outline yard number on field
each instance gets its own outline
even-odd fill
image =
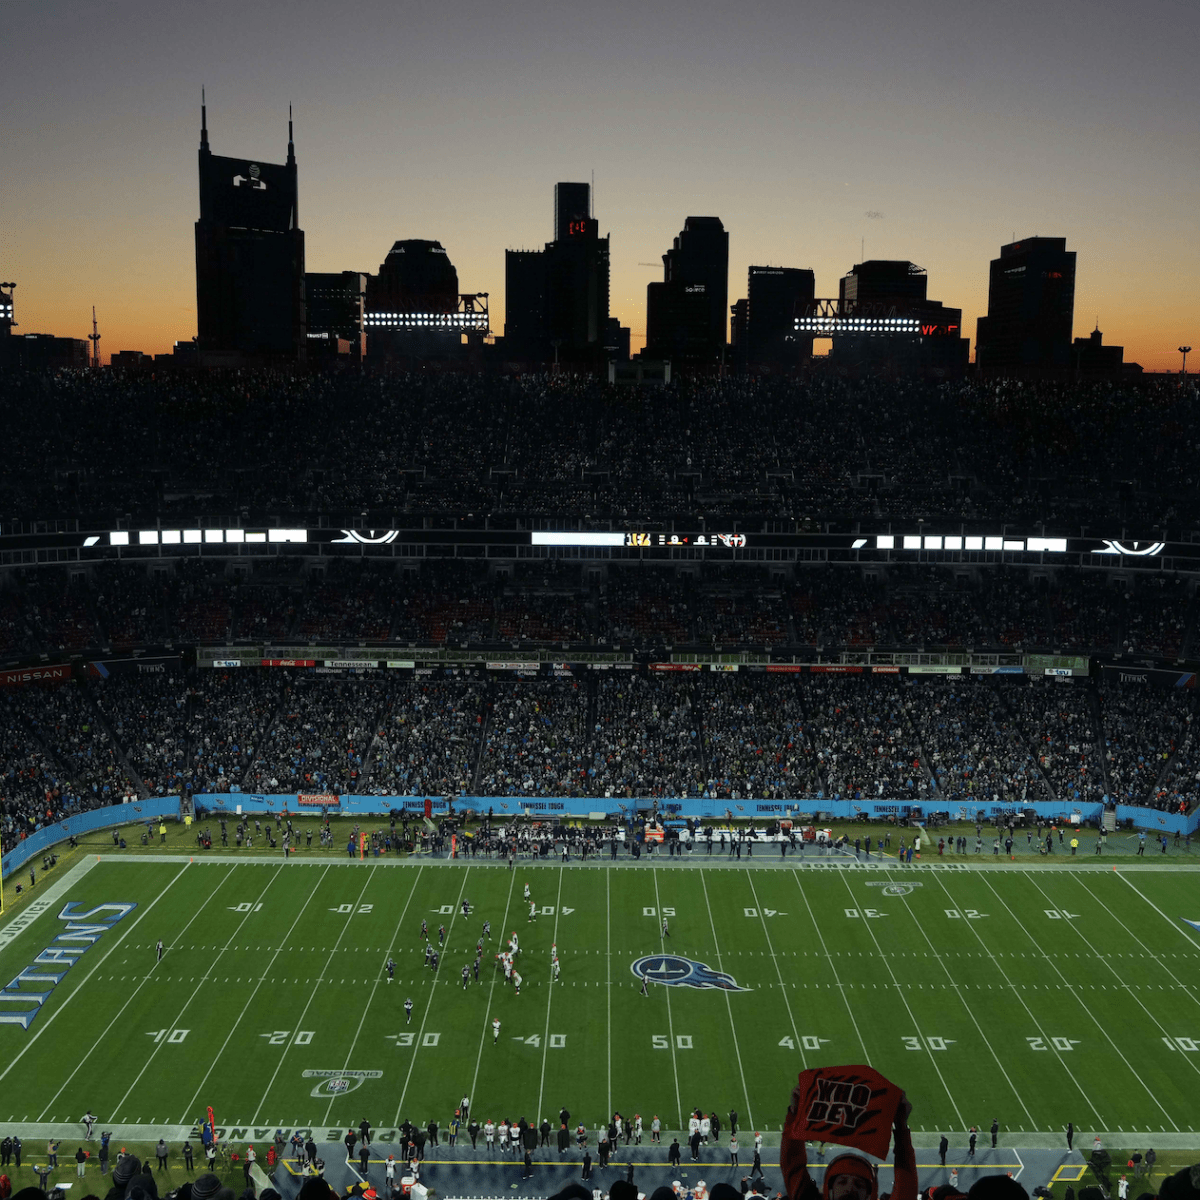
[[[955,1040],[929,1036],[923,1038],[915,1037],[902,1037],[902,1042],[908,1051],[919,1051],[923,1049],[922,1040],[930,1051],[944,1051],[950,1045],[954,1044]]]
[[[361,904],[356,907],[354,904],[345,903],[335,907],[331,907],[328,911],[344,914],[349,914],[357,911],[358,914],[363,915],[371,913],[373,909],[373,904]]]
[[[311,1044],[315,1031],[296,1031],[293,1038],[291,1030],[280,1031],[276,1030],[258,1035],[267,1039],[269,1045],[287,1045],[290,1037],[292,1045],[307,1045]]]
[[[157,1044],[164,1042],[178,1044],[183,1042],[191,1030],[182,1028],[170,1030],[166,1029],[162,1029],[155,1031],[147,1031],[147,1036],[151,1036]]]
[[[434,911],[442,915],[453,915],[458,911],[454,905],[443,905]],[[540,916],[555,916],[557,906],[543,905],[538,910]],[[563,916],[570,915],[576,910],[572,907],[563,906],[558,914]],[[673,910],[666,910],[669,914],[673,916]]]
[[[1052,1048],[1059,1051],[1070,1051],[1080,1043],[1080,1039],[1068,1039],[1064,1037],[1053,1037],[1049,1039],[1050,1047],[1046,1043],[1047,1039],[1039,1037],[1027,1037],[1026,1039],[1031,1049],[1037,1051],[1044,1051]]]
[[[868,919],[875,919],[884,917],[888,914],[872,908],[863,908],[860,914],[860,910],[856,908],[847,908],[844,910],[847,918],[857,919],[861,916]]]
[[[961,910],[952,908],[945,909],[946,917],[953,919],[959,919],[964,918],[970,920],[985,918],[988,914],[982,913],[977,910],[969,908],[965,908]]]
[[[1065,910],[1051,909],[1044,910],[1047,917],[1051,919],[1065,919],[1069,920],[1078,918],[1081,914],[1074,914]]]
[[[759,909],[752,907],[746,907],[743,914],[748,918],[759,918]],[[772,917],[776,915],[788,915],[787,913],[767,908],[761,910],[763,917]]]
[[[652,1035],[652,1047],[657,1050],[671,1049],[671,1044],[667,1035]],[[694,1049],[692,1035],[676,1035],[675,1040],[676,1047],[681,1050],[689,1050]]]
[[[643,916],[658,917],[659,911],[656,907],[646,906],[643,909]],[[661,911],[662,916],[667,917],[674,917],[676,913],[675,907],[663,907]]]
[[[1200,1051],[1200,1039],[1194,1039],[1183,1037],[1172,1038],[1164,1035],[1162,1039],[1170,1050],[1178,1050],[1188,1052],[1195,1052]]]
[[[262,903],[243,902],[233,906],[227,906],[230,911],[243,912],[256,912],[261,910],[263,906]]]
[[[827,1044],[831,1039],[822,1039],[815,1036],[807,1035],[799,1038],[803,1050],[815,1051],[819,1050],[822,1044]],[[785,1036],[778,1041],[779,1046],[792,1050],[796,1048],[794,1039],[790,1036]]]
[[[387,1040],[392,1040],[396,1042],[397,1047],[412,1047],[416,1045],[416,1034],[412,1032],[406,1032],[395,1035],[388,1035]],[[440,1039],[440,1032],[425,1032],[421,1037],[420,1045],[424,1047],[438,1047]]]

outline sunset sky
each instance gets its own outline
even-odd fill
[[[646,284],[661,277],[661,257],[689,214],[720,216],[730,234],[730,301],[744,295],[751,262],[813,268],[819,296],[837,295],[837,281],[861,256],[911,259],[928,270],[930,297],[962,308],[974,355],[975,318],[985,310],[988,262],[1012,236],[1061,235],[1078,254],[1075,335],[1100,329],[1148,369],[1178,369],[1180,343],[1200,344],[1200,76],[1198,0],[978,2],[851,0],[841,3],[646,0],[598,4],[354,2],[65,3],[60,0],[5,0],[0,51],[5,92],[0,118],[0,279],[15,280],[18,330],[84,337],[96,304],[105,356],[119,349],[164,350],[195,333],[194,241],[200,89],[205,85],[213,152],[283,162],[288,104],[293,104],[308,270],[376,270],[395,239],[438,238],[458,270],[461,290],[490,292],[493,329],[503,332],[505,248],[538,247],[552,236],[553,183],[595,177],[599,227],[612,236],[612,312],[643,342]]]

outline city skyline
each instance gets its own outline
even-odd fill
[[[374,271],[397,239],[434,238],[444,244],[464,290],[490,292],[493,331],[503,333],[505,249],[539,248],[554,235],[547,197],[556,181],[596,179],[595,215],[611,243],[611,309],[641,349],[646,331],[646,285],[661,278],[661,256],[690,216],[719,216],[729,234],[729,303],[744,297],[749,264],[813,269],[818,297],[836,295],[839,278],[864,259],[910,259],[927,269],[934,294],[961,310],[974,355],[975,319],[987,311],[988,265],[1004,243],[1036,235],[1065,237],[1079,259],[1073,336],[1099,328],[1147,370],[1179,369],[1177,345],[1195,340],[1195,130],[1186,122],[1199,90],[1181,32],[1200,23],[1195,9],[1166,1],[1136,13],[1115,2],[1053,11],[1018,3],[1001,14],[967,13],[936,2],[904,10],[871,2],[821,14],[764,4],[732,14],[714,5],[572,14],[534,2],[503,19],[477,4],[437,13],[358,3],[336,30],[315,4],[173,12],[131,1],[114,7],[114,20],[90,30],[67,4],[12,4],[4,63],[10,96],[0,123],[7,167],[0,182],[0,274],[16,281],[17,330],[83,338],[97,306],[104,359],[120,349],[162,352],[196,334],[194,228],[200,85],[206,85],[213,152],[280,163],[286,154],[288,103],[294,106],[301,217],[310,272]],[[37,69],[46,60],[59,65],[53,79]]]

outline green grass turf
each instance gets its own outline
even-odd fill
[[[1192,871],[754,871],[721,863],[702,871],[635,865],[614,868],[357,863],[312,852],[313,862],[99,862],[0,954],[0,974],[12,980],[61,929],[61,905],[136,901],[138,908],[102,936],[57,986],[29,1031],[0,1025],[0,1122],[43,1121],[68,1126],[90,1107],[102,1124],[187,1125],[211,1104],[224,1127],[336,1129],[368,1117],[379,1128],[449,1116],[465,1091],[479,1120],[552,1117],[563,1104],[591,1127],[616,1108],[678,1129],[688,1108],[739,1110],[743,1127],[778,1130],[798,1070],[822,1063],[868,1062],[909,1090],[917,1131],[959,1130],[998,1118],[1007,1134],[1061,1130],[1195,1131],[1200,1110],[1200,1052],[1180,1048],[1200,1045],[1200,935],[1179,918],[1200,919],[1200,891]],[[745,991],[652,987],[645,998],[629,966],[638,956],[661,952],[660,913],[671,922],[666,948],[732,974]],[[514,928],[521,939],[522,994],[505,986],[491,958]],[[438,978],[422,966],[421,919],[448,927],[447,944]],[[304,1071],[380,1071],[343,1094],[319,1094],[322,1079]],[[494,930],[478,984],[460,985],[486,918]],[[551,987],[549,947],[557,941],[563,980]],[[540,908],[530,925],[521,894],[527,881]],[[382,968],[390,953],[399,965],[390,985]],[[404,1025],[403,999],[415,999],[414,1022]],[[886,884],[916,884],[906,895],[887,894]],[[159,937],[169,948],[161,965],[153,954]],[[502,1020],[500,1041],[493,1046],[492,1017]]]

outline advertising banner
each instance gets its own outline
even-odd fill
[[[148,656],[88,661],[86,667],[89,677],[107,679],[110,675],[123,673],[156,674],[178,671],[182,666],[182,659],[180,655]]]
[[[1196,674],[1192,672],[1183,672],[1165,669],[1103,664],[1101,668],[1102,680],[1106,682],[1117,682],[1123,684],[1145,684],[1160,687],[1171,687],[1192,688],[1196,687]]]
[[[0,686],[8,687],[19,686],[32,683],[58,683],[71,679],[71,664],[53,664],[55,665],[20,668],[0,671]]]

